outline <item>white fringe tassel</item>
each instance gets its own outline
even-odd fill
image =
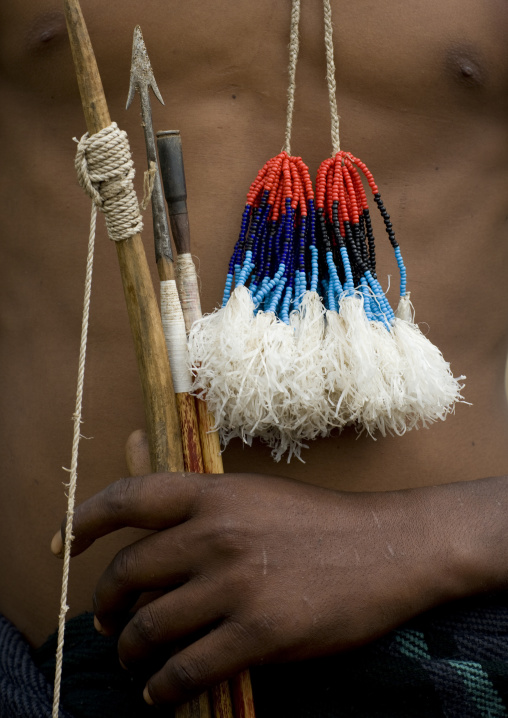
[[[322,346],[324,334],[324,309],[318,294],[309,292],[304,297],[299,311],[291,314],[290,325],[283,324],[272,312],[254,312],[254,305],[248,289],[241,285],[233,293],[225,308],[218,310],[195,323],[189,337],[189,344],[195,393],[205,397],[226,445],[233,437],[239,437],[250,446],[253,437],[261,437],[273,450],[273,456],[277,461],[286,453],[299,457],[305,441],[329,432],[326,408],[325,385],[326,364]]]
[[[461,392],[464,387],[465,376],[454,377],[448,364],[437,347],[428,340],[413,321],[413,313],[409,295],[400,299],[392,332],[403,362],[406,425],[407,429],[416,428],[419,424],[426,426],[438,420],[444,420],[448,414],[453,413],[456,402],[464,402]]]
[[[361,293],[340,298],[340,313],[326,310],[316,292],[306,292],[298,311],[291,312],[289,327],[272,313],[260,311],[256,314],[250,291],[242,285],[236,288],[226,306],[197,321],[190,332],[189,345],[195,393],[206,399],[219,428],[224,445],[237,436],[250,445],[254,437],[259,437],[271,447],[274,459],[278,461],[285,454],[299,458],[306,441],[329,435],[332,430],[354,424],[360,432],[401,435],[411,429],[430,424],[452,412],[457,401],[463,401],[461,394],[463,377],[455,378],[439,350],[425,338],[413,320],[409,295],[401,300],[391,332],[379,322],[367,320]]]

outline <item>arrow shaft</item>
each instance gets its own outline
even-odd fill
[[[157,264],[161,281],[161,312],[164,324],[168,329],[168,352],[172,355],[176,336],[170,335],[169,328],[177,314],[182,316],[183,333],[181,337],[185,348],[186,342],[182,308],[177,294],[175,303],[166,301],[170,292],[177,293],[173,264],[167,261],[165,251],[171,252],[168,226],[157,159],[149,91],[151,86],[158,99],[162,101],[151,67],[139,26],[134,31],[131,78],[127,103],[129,108],[137,89],[140,94],[142,116],[148,163],[154,162],[157,169],[152,197]],[[209,434],[214,422],[202,402],[200,414],[201,426],[198,426],[194,397],[181,390],[176,395],[180,417],[186,470],[201,472],[205,470],[212,473],[223,472],[222,460],[217,433]],[[190,253],[190,242],[186,202],[186,191],[179,133],[164,133],[164,135],[178,134],[178,137],[164,138],[158,147],[173,147],[173,161],[168,163],[171,169],[170,189],[166,193],[174,238],[178,253]],[[248,673],[244,672],[234,681],[234,697],[238,718],[254,718],[252,692]],[[229,684],[225,681],[212,689],[213,710],[214,718],[234,718]],[[197,699],[176,709],[175,718],[210,718],[210,705],[205,694]],[[196,283],[194,298],[199,308],[199,296]],[[164,158],[161,154],[161,162],[164,168]],[[206,457],[206,467],[202,464]]]
[[[165,270],[167,263],[173,261],[168,222],[165,208],[158,164],[155,139],[152,121],[152,113],[148,87],[142,84],[139,88],[140,93],[142,122],[145,140],[148,165],[150,167],[153,161],[156,171],[152,195],[151,197],[155,251],[156,261],[159,273],[161,279],[167,278]]]

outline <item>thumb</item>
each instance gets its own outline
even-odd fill
[[[131,476],[137,476],[151,473],[151,469],[149,452],[147,434],[142,430],[136,430],[129,435],[126,444],[126,459],[128,470]]]

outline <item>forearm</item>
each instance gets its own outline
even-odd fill
[[[157,703],[177,701],[256,662],[296,660],[335,653],[370,642],[424,611],[448,601],[508,586],[504,496],[508,479],[501,478],[384,493],[347,493],[318,488],[277,477],[231,473],[218,477],[170,474],[122,480],[76,509],[74,553],[80,553],[97,538],[126,525],[152,529],[155,533],[120,551],[101,578],[95,592],[95,612],[106,633],[121,631],[118,650],[123,663],[134,670],[159,649],[203,630],[204,637],[170,659],[149,682],[150,693]],[[130,612],[140,592],[177,587],[138,610],[133,617]],[[181,675],[193,677],[182,684]]]
[[[380,600],[379,605],[384,613],[384,623],[376,614],[376,603],[373,607],[371,636],[375,632],[374,625],[393,627],[416,615],[443,603],[485,592],[502,590],[508,587],[508,514],[506,510],[508,482],[505,476],[408,490],[366,495],[366,500],[375,514],[372,521],[376,527],[368,526],[364,529],[370,536],[367,546],[376,547],[376,570],[373,574],[379,585]],[[393,583],[396,587],[392,594],[392,601],[385,601],[383,594]]]
[[[428,528],[429,539],[435,544],[433,548],[439,568],[449,571],[449,579],[443,580],[444,599],[459,597],[490,591],[508,589],[508,477],[502,476],[455,483],[415,490],[415,499],[418,511]]]

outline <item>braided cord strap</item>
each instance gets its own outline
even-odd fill
[[[286,122],[285,139],[283,151],[291,155],[291,137],[295,95],[296,85],[296,71],[299,49],[299,31],[300,9],[300,0],[292,0],[292,5],[290,27],[289,60],[288,72],[289,78],[287,95],[288,99]]]
[[[333,40],[333,30],[330,0],[323,0],[324,18],[324,35],[326,56],[327,82],[329,97],[331,124],[332,151],[334,155],[340,150],[339,123],[339,117],[337,105],[334,55]]]

